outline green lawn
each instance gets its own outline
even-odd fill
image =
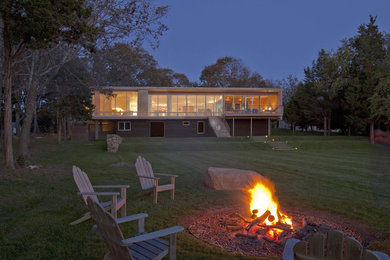
[[[98,259],[103,257],[107,249],[101,239],[91,231],[92,222],[88,221],[76,226],[69,226],[70,222],[81,216],[86,210],[85,204],[76,194],[77,189],[72,177],[71,166],[76,164],[88,174],[93,184],[131,184],[128,194],[128,214],[147,212],[149,216],[146,221],[146,230],[151,231],[178,224],[181,217],[203,209],[228,206],[240,199],[243,193],[207,190],[202,181],[207,167],[230,167],[254,170],[274,180],[281,205],[296,206],[323,210],[371,225],[381,239],[370,244],[370,248],[390,253],[390,148],[369,145],[367,138],[358,137],[276,136],[277,140],[286,140],[299,151],[274,151],[267,144],[253,142],[248,138],[219,139],[215,138],[184,138],[180,139],[140,138],[125,139],[117,154],[106,153],[104,141],[67,142],[58,146],[53,138],[34,139],[31,158],[26,164],[42,165],[41,170],[19,169],[13,172],[1,170],[0,179],[0,259]],[[169,199],[169,192],[160,193],[158,205],[153,205],[151,196],[139,196],[141,190],[134,168],[117,168],[109,165],[119,162],[133,162],[139,154],[151,162],[155,171],[179,175],[175,202]],[[182,231],[178,237],[178,259],[250,259],[207,244]],[[135,223],[123,225],[124,233],[130,235],[136,231]]]

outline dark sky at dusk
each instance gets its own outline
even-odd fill
[[[303,69],[315,59],[320,49],[337,49],[341,44],[342,39],[356,35],[358,26],[369,21],[369,15],[377,16],[377,21],[380,31],[390,32],[390,0],[240,0],[161,0],[157,2],[171,7],[165,21],[169,29],[160,39],[160,47],[156,50],[149,50],[158,62],[160,67],[172,68],[175,72],[185,73],[191,81],[199,81],[200,74],[205,65],[209,65],[215,63],[217,59],[226,56],[231,56],[241,59],[252,71],[257,71],[266,79],[281,79],[292,74],[303,80]]]

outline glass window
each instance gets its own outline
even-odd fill
[[[177,116],[178,108],[178,96],[176,95],[172,95],[170,98],[169,114],[172,116]]]
[[[232,111],[233,109],[233,96],[225,96],[225,111],[228,112]]]
[[[260,103],[261,109],[263,112],[268,110],[268,96],[261,96],[260,99]]]
[[[113,113],[112,108],[115,107],[114,100],[113,96],[102,94],[100,96],[100,105],[102,110],[102,115],[113,115]]]
[[[243,103],[244,105],[244,100],[242,96],[234,96],[233,103],[234,103],[233,108],[235,111],[239,111],[244,109]]]
[[[127,110],[126,115],[137,115],[138,107],[138,93],[136,92],[127,92]]]
[[[182,95],[179,95],[178,98],[178,116],[184,116],[186,114],[187,110],[186,105],[187,107],[186,102],[186,96]]]
[[[273,111],[274,110],[277,108],[277,97],[273,95],[274,96],[269,96],[269,105]]]
[[[118,131],[131,131],[131,123],[130,121],[127,121],[123,122],[118,122]]]
[[[260,107],[260,101],[259,96],[253,96],[253,104],[251,108],[253,113],[258,113],[260,110],[261,112]]]
[[[167,96],[165,95],[159,95],[158,98],[158,111],[160,115],[166,115],[167,111]]]
[[[223,105],[222,96],[215,96],[215,105],[216,109],[215,112],[216,110],[216,115],[221,115],[222,113],[222,109],[223,111],[222,107]]]
[[[197,96],[197,107],[196,111],[198,115],[203,115],[205,112],[205,98],[207,98],[203,95],[201,96]]]
[[[206,96],[206,115],[214,115],[215,111],[215,96]]]
[[[196,96],[192,95],[188,95],[190,96],[187,96],[187,115],[193,116],[194,114],[195,116],[196,108]]]
[[[152,114],[153,115],[157,115],[158,113],[158,96],[154,95],[153,95],[151,96],[150,97],[149,110]]]
[[[115,104],[112,108],[113,112],[117,115],[124,115],[125,111],[127,111],[126,103],[127,105],[126,98],[126,92],[115,92],[113,93],[115,100]]]

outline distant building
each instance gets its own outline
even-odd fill
[[[141,87],[106,87],[113,92],[109,96],[98,91],[94,92],[93,101],[95,108],[91,122],[89,122],[89,137],[99,139],[110,133],[114,133],[124,137],[177,137],[216,136],[220,137],[235,136],[262,136],[271,134],[271,121],[282,119],[283,111],[281,104],[281,89],[253,88],[185,88]]]

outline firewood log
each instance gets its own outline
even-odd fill
[[[245,229],[248,231],[255,225],[259,223],[261,223],[265,221],[271,213],[268,209],[265,213],[251,222]]]
[[[243,227],[238,225],[228,225],[225,227],[229,230],[233,231],[237,231],[243,229]]]
[[[237,237],[241,237],[253,239],[257,239],[257,235],[255,234],[250,234],[240,233],[236,233],[235,237],[236,236]]]

